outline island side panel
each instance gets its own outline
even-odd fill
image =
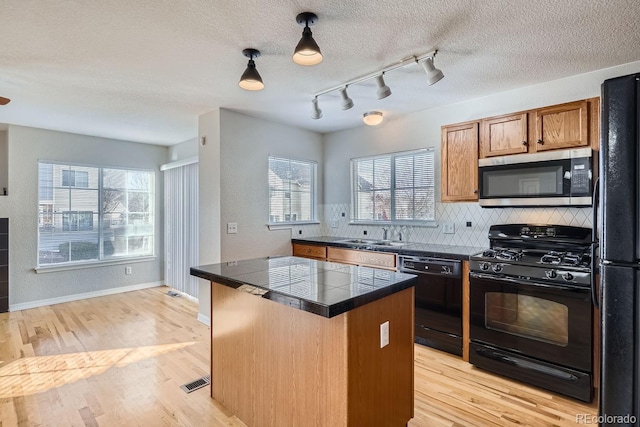
[[[329,319],[252,295],[212,282],[212,396],[244,422],[252,427],[271,426],[347,426],[347,345],[346,313]]]
[[[405,290],[347,312],[349,336],[349,426],[404,426],[414,416],[414,287]],[[380,325],[389,320],[389,344],[380,349]]]

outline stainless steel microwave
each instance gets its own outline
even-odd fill
[[[592,171],[592,150],[588,148],[578,149],[560,150],[529,154],[522,154],[479,159],[479,204],[484,207],[543,206],[591,206],[593,182]]]

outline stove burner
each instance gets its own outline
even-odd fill
[[[518,250],[513,250],[506,249],[499,251],[496,255],[497,259],[513,261],[521,259],[523,255],[522,251]]]
[[[551,251],[546,254],[545,254],[541,257],[540,262],[543,264],[547,264],[558,265],[561,263],[563,254],[558,252],[552,251]]]
[[[563,263],[567,265],[573,266],[577,266],[581,264],[583,256],[581,254],[573,253],[568,253],[564,255],[563,259]]]
[[[483,251],[482,256],[485,257],[494,258],[496,255],[496,251],[492,249],[488,249]]]

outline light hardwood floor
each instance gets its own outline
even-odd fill
[[[197,305],[187,298],[166,296],[167,287],[161,287],[22,311],[0,314],[0,427],[23,426],[245,426],[242,422],[210,398],[209,386],[187,394],[178,387],[209,373],[209,328],[196,320]],[[596,405],[587,405],[483,372],[447,354],[415,345],[415,417],[408,426],[491,426],[496,425],[575,426],[577,414],[596,414]]]

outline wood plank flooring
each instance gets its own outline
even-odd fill
[[[0,314],[0,427],[17,426],[246,426],[211,398],[208,386],[186,395],[179,386],[209,374],[210,329],[196,320],[197,305],[187,298],[166,296],[167,286],[8,313]],[[596,404],[588,405],[481,371],[455,357],[416,344],[415,351],[415,416],[408,426],[576,426],[576,414],[596,414]]]

